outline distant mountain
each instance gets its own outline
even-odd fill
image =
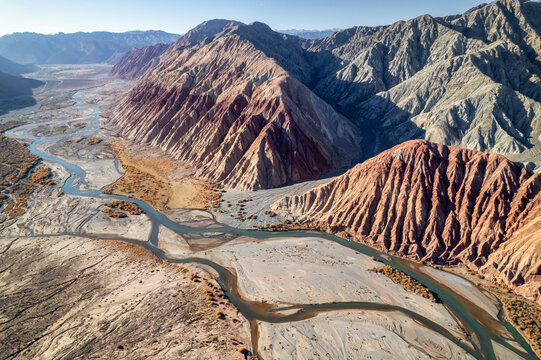
[[[539,279],[541,265],[541,174],[533,174],[515,165],[502,156],[430,143],[423,140],[414,140],[394,147],[360,164],[328,183],[301,195],[288,197],[274,205],[274,209],[291,211],[294,216],[332,233],[343,235],[381,250],[416,259],[441,264],[463,264],[503,281],[521,293],[541,303],[541,283]]]
[[[111,75],[117,77],[132,80],[143,76],[145,72],[157,65],[163,54],[170,48],[180,48],[192,46],[202,41],[236,25],[243,24],[237,21],[218,19],[203,22],[182,36],[173,44],[169,45],[163,44],[159,44],[151,46],[147,46],[139,49],[135,48],[124,55],[112,69]]]
[[[38,70],[38,67],[34,65],[24,65],[13,62],[5,58],[0,56],[0,72],[8,74],[17,76],[25,73],[29,73]]]
[[[118,61],[122,54],[132,49],[160,43],[171,43],[178,39],[179,35],[166,33],[162,31],[133,31],[122,33],[98,32],[85,33],[81,32],[68,34],[61,33],[52,35],[48,35],[32,33],[16,33],[0,37],[0,55],[14,62],[26,64],[78,64],[111,62]]]
[[[32,97],[32,89],[41,86],[43,82],[32,79],[21,77],[20,74],[31,72],[37,70],[37,67],[33,65],[23,65],[15,63],[0,56],[0,99],[10,98],[17,96],[25,96]]]
[[[18,76],[11,75],[6,73],[0,72],[0,98],[5,98],[17,96],[26,96],[31,97],[33,89],[43,85],[43,82],[37,80],[25,78]]]
[[[321,39],[327,37],[332,34],[342,29],[334,28],[336,29],[318,30],[293,29],[283,30],[276,30],[276,31],[284,34],[297,36],[306,39]]]

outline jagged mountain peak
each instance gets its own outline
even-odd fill
[[[237,37],[240,41],[244,41],[248,42],[258,50],[265,54],[269,58],[273,59],[276,63],[294,76],[300,81],[305,84],[310,84],[312,76],[312,67],[310,63],[309,55],[303,47],[303,40],[295,36],[280,33],[273,30],[267,25],[261,22],[254,22],[249,24],[240,24],[229,29],[215,36],[211,41],[216,41],[233,36]]]
[[[527,154],[516,161],[541,163],[535,150],[541,143],[541,79],[539,61],[541,38],[536,30],[541,26],[541,17],[532,16],[540,9],[539,3],[508,1],[484,5],[459,16],[438,18],[427,15],[385,26],[352,28],[337,32],[324,39],[306,40],[278,33],[261,23],[234,24],[188,48],[180,47],[165,58],[145,82],[149,92],[153,82],[161,86],[162,79],[169,79],[166,88],[183,76],[182,87],[200,101],[214,101],[226,97],[223,93],[227,87],[227,97],[251,100],[254,95],[276,96],[280,102],[294,99],[290,85],[298,82],[313,95],[331,108],[341,123],[344,114],[358,129],[364,156],[371,156],[404,141],[423,138],[434,142],[508,154]],[[149,118],[178,116],[201,119],[215,104],[205,107],[204,113],[182,113],[181,109],[165,110],[167,96],[163,94],[161,110],[151,115],[154,109],[144,116]],[[207,77],[211,74],[219,77],[219,71],[231,71],[231,75],[222,85]]]
[[[158,44],[137,49],[133,49],[122,57],[115,65],[111,71],[110,75],[130,80],[136,79],[141,77],[148,71],[153,68],[159,63],[160,59],[165,58],[172,51],[178,50],[181,51],[186,48],[201,46],[211,41],[217,35],[237,26],[244,25],[243,23],[234,20],[218,19],[214,19],[203,22],[182,36],[172,44]]]
[[[193,47],[176,49],[168,54],[153,71],[149,72],[114,111],[112,125],[126,136],[165,149],[182,161],[192,164],[197,174],[213,181],[218,181],[231,188],[250,190],[274,187],[315,177],[351,164],[361,151],[357,143],[361,137],[356,126],[315,95],[301,82],[304,58],[288,49],[282,35],[261,24],[235,26]]]

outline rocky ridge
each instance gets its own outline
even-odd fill
[[[300,49],[299,38],[290,39],[284,47],[281,41],[282,37],[263,24],[255,23],[250,25],[238,25],[218,35],[216,39],[192,48],[177,47],[137,84],[118,106],[113,115],[112,125],[125,137],[164,149],[182,161],[196,166],[198,175],[233,188],[251,190],[278,186],[315,177],[348,165],[361,153],[357,143],[361,136],[355,125],[314,94],[298,79],[309,77],[302,64],[291,69],[295,76],[284,69],[284,64],[294,64],[302,61],[302,57],[289,56],[291,48]],[[275,60],[255,45],[265,44],[266,50],[281,60]]]
[[[180,159],[200,168],[199,174],[233,188],[250,190],[277,186],[312,178],[374,155],[404,141],[421,138],[437,143],[511,155],[530,169],[541,169],[541,128],[541,65],[541,4],[519,0],[500,0],[473,9],[461,15],[437,18],[427,15],[386,26],[353,28],[337,32],[323,39],[308,40],[275,32],[261,22],[247,25],[237,23],[217,28],[212,36],[197,36],[209,23],[196,28],[192,35],[181,38],[153,71],[148,73],[116,109],[111,125],[120,129],[121,134],[134,140],[162,148]],[[264,126],[272,121],[274,125],[272,144],[246,154]],[[253,125],[248,135],[237,132],[239,122],[232,127],[235,119],[248,110],[260,117],[259,125]],[[313,135],[319,131],[325,133],[329,127],[356,129],[339,141]],[[322,111],[332,119],[323,129],[316,121],[304,121],[308,114]],[[274,148],[286,138],[288,143],[302,144],[300,133],[309,134],[306,146],[279,146],[285,153],[278,156]],[[263,94],[281,99],[272,104],[259,98]],[[290,120],[273,122],[281,111]],[[262,102],[273,108],[262,111]],[[227,135],[237,140],[224,142]],[[255,58],[261,63],[248,66]],[[282,75],[287,81],[276,81]],[[289,124],[303,125],[288,128]],[[258,110],[252,111],[256,101]],[[317,99],[310,105],[308,99]]]
[[[111,76],[122,78],[128,80],[132,80],[140,78],[147,72],[158,64],[161,58],[166,56],[169,50],[193,46],[202,41],[234,26],[242,23],[230,20],[216,19],[207,21],[192,29],[182,36],[172,44],[158,44],[139,48],[134,48],[123,56],[117,64],[111,69]]]
[[[11,34],[0,37],[0,55],[12,61],[23,64],[94,64],[106,62],[110,64],[116,63],[122,56],[126,52],[134,47],[138,48],[159,43],[171,43],[178,39],[180,35],[172,34],[161,31],[131,31],[123,33],[95,32],[60,33],[48,35],[28,32]]]
[[[324,39],[306,43],[305,47],[319,58],[319,76],[314,82],[314,91],[373,135],[375,140],[370,146],[374,155],[390,147],[411,139],[420,138],[439,143],[504,154],[523,152],[533,147],[538,147],[541,134],[541,86],[541,4],[529,1],[501,0],[477,7],[461,15],[442,18],[436,18],[426,15],[407,21],[379,27],[358,27],[338,32]],[[541,164],[537,156],[537,167]]]
[[[464,264],[514,287],[523,294],[541,302],[541,251],[540,221],[541,207],[541,177],[515,165],[502,156],[415,140],[404,143],[356,166],[341,176],[302,195],[287,197],[273,205],[274,210],[289,211],[300,220],[327,231],[343,235],[384,251],[437,264]]]
[[[140,49],[134,48],[124,55],[117,64],[114,65],[111,71],[110,75],[116,77],[128,80],[133,80],[138,78],[145,74],[149,70],[154,67],[159,63],[160,56],[171,46],[167,44],[157,44],[150,46],[144,47]]]

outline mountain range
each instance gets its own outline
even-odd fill
[[[0,37],[0,55],[12,61],[23,64],[87,64],[108,62],[114,65],[124,54],[132,49],[160,43],[171,43],[178,39],[179,35],[167,33],[162,31],[132,31],[123,33],[99,32],[94,32],[61,33],[49,35],[25,32],[26,33],[16,33]]]
[[[271,188],[314,178],[361,163],[337,179],[307,194],[289,197],[275,205],[281,211],[289,211],[303,220],[391,252],[436,263],[462,263],[501,280],[529,296],[540,299],[539,222],[539,177],[531,171],[541,171],[541,3],[519,0],[500,0],[471,9],[460,15],[437,18],[427,15],[385,26],[357,27],[338,31],[322,39],[307,39],[276,32],[263,23],[242,24],[223,20],[211,27],[203,23],[196,32],[203,36],[179,40],[154,58],[149,50],[137,50],[122,60],[124,72],[141,77],[112,112],[108,125],[123,136],[164,150],[193,167],[197,175],[232,189],[251,190]],[[134,72],[141,64],[149,70]]]
[[[293,35],[305,39],[321,39],[327,37],[333,33],[341,30],[342,29],[334,28],[336,29],[317,30],[295,29],[280,30],[276,30],[277,32],[282,33],[289,35]]]
[[[328,183],[301,195],[287,197],[274,205],[274,210],[290,211],[298,220],[309,223],[321,229],[353,239],[384,251],[437,264],[462,264],[493,276],[511,286],[516,287],[518,292],[541,301],[541,285],[538,278],[541,273],[541,174],[533,174],[509,161],[504,156],[431,143],[424,140],[413,140],[394,147],[360,164]]]
[[[237,24],[189,47],[178,45],[144,81],[148,89],[154,82],[151,77],[175,76],[178,81],[183,81],[178,75],[186,66],[174,60],[182,57],[205,56],[209,59],[227,57],[225,42],[230,47],[247,45],[260,63],[271,62],[280,68],[280,73],[301,83],[311,95],[320,100],[342,119],[336,123],[353,123],[359,130],[357,151],[365,159],[407,140],[422,138],[439,143],[504,154],[520,154],[533,148],[538,149],[541,132],[541,108],[540,31],[541,7],[538,3],[514,0],[503,0],[473,9],[462,15],[440,18],[425,16],[387,26],[353,28],[337,32],[324,39],[308,40],[277,33],[262,23]],[[184,111],[164,112],[162,106],[144,110],[146,120],[133,124],[153,132],[148,135],[132,128],[130,136],[142,138],[148,143],[158,131],[149,127],[151,121],[175,122],[175,116],[186,115]],[[234,87],[243,87],[259,76],[256,87],[261,90],[276,79],[249,72],[242,66],[237,66]],[[118,120],[136,115],[126,100],[118,109]],[[538,157],[521,159],[530,168],[537,168],[541,163]],[[178,149],[175,156],[194,163],[205,159],[191,157]],[[198,93],[198,81],[182,87]],[[317,171],[299,175],[298,181],[314,175]],[[213,89],[212,100],[218,100],[219,91]],[[133,98],[143,85],[135,88],[129,96]],[[173,79],[165,88],[178,88]],[[192,114],[191,118],[196,122],[203,114]],[[269,184],[288,183],[290,179]],[[342,166],[343,162],[327,168]],[[226,108],[214,109],[223,113]],[[249,53],[239,54],[247,58]]]
[[[212,19],[204,22],[192,29],[181,37],[175,44],[159,44],[138,48],[134,48],[128,53],[124,55],[111,71],[111,76],[132,80],[141,77],[151,68],[157,65],[162,55],[169,48],[177,47],[175,48],[192,46],[203,40],[214,36],[231,27],[238,25],[244,25],[243,23],[236,21],[221,19]],[[322,30],[293,30],[278,30],[277,32],[300,37],[306,39],[312,39],[323,38],[340,29]]]
[[[38,66],[27,64],[25,65],[16,63],[5,58],[0,56],[0,72],[1,72],[15,76],[18,76],[25,73],[29,73],[38,70]]]

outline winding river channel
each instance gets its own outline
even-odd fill
[[[23,141],[31,142],[29,150],[44,160],[56,163],[64,167],[70,174],[61,189],[64,193],[82,197],[105,198],[112,198],[132,201],[142,208],[151,221],[152,228],[148,241],[140,241],[129,239],[118,239],[142,246],[150,250],[161,259],[174,263],[197,263],[211,267],[218,275],[217,281],[231,301],[251,324],[253,348],[257,356],[258,328],[257,321],[275,323],[293,322],[307,319],[322,313],[345,310],[373,310],[381,312],[398,311],[412,319],[421,326],[427,327],[453,342],[475,358],[491,360],[497,359],[493,344],[497,343],[511,351],[519,359],[538,359],[525,341],[511,325],[493,317],[485,310],[461,294],[453,290],[451,286],[441,282],[427,272],[422,270],[422,266],[412,262],[382,253],[372,248],[325,233],[313,231],[297,231],[273,233],[253,230],[243,230],[220,224],[207,228],[197,228],[176,223],[141,200],[116,195],[104,194],[98,190],[81,190],[81,185],[85,183],[86,173],[81,167],[55,156],[38,150],[45,144],[60,141],[73,136],[93,133],[100,127],[98,107],[86,104],[76,92],[73,96],[76,102],[75,107],[88,108],[92,110],[92,120],[85,128],[66,134],[38,137],[30,135],[32,129],[45,123],[23,125],[6,132],[6,136]],[[266,303],[260,303],[243,298],[238,288],[237,275],[221,265],[210,260],[196,257],[184,258],[173,258],[158,247],[158,235],[160,227],[165,227],[180,235],[187,234],[221,233],[249,238],[258,241],[262,239],[290,237],[307,237],[323,239],[338,247],[346,247],[370,256],[411,276],[437,295],[444,305],[464,329],[472,341],[473,347],[458,339],[445,328],[420,314],[398,306],[379,303],[355,302],[336,302],[320,304],[300,304],[279,308],[273,308]],[[522,346],[523,351],[510,344],[509,340],[518,342]],[[96,235],[80,234],[72,234],[79,236],[101,238]],[[53,124],[75,120],[71,119],[49,122]],[[508,339],[506,334],[511,333],[514,339]]]

